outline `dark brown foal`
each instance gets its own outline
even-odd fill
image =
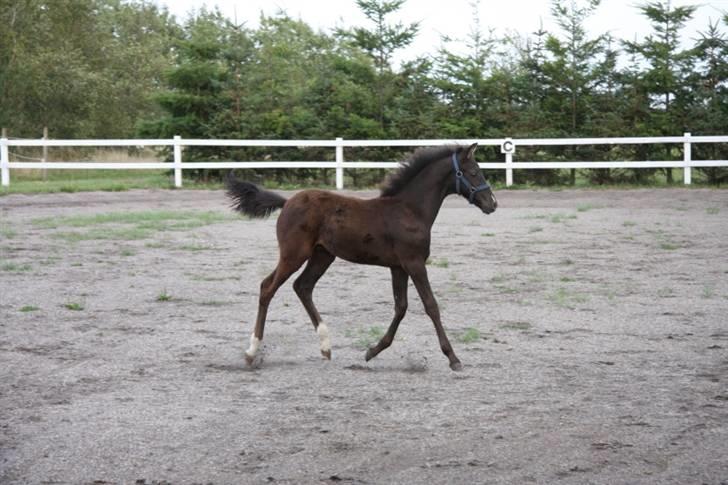
[[[306,267],[293,285],[319,336],[321,353],[331,359],[331,349],[328,330],[313,302],[312,295],[315,285],[336,257],[356,263],[390,267],[395,305],[395,315],[387,331],[378,343],[366,352],[366,361],[370,360],[391,344],[407,309],[407,285],[411,278],[429,316],[433,322],[442,351],[448,357],[452,370],[463,368],[455,354],[442,325],[439,308],[431,289],[425,263],[430,253],[431,229],[445,196],[455,193],[463,196],[485,213],[492,213],[498,204],[473,157],[477,144],[466,147],[444,147],[419,151],[385,182],[380,196],[369,200],[347,197],[321,190],[304,190],[287,200],[271,192],[262,190],[252,184],[227,178],[228,195],[234,200],[234,209],[251,216],[265,216],[282,207],[277,223],[277,237],[279,245],[279,259],[277,267],[261,284],[258,313],[255,327],[246,356],[247,362],[252,363],[263,337],[268,307],[278,288],[307,261]]]

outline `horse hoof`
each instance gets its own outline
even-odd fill
[[[365,356],[365,361],[370,361],[376,354],[374,353],[374,349],[375,348],[372,347],[368,348],[366,353]]]
[[[451,369],[454,371],[462,371],[463,369],[463,365],[459,362],[452,362],[450,365]]]
[[[245,358],[247,366],[251,369],[256,369],[260,368],[264,360],[264,356],[262,352],[259,352],[252,356],[245,352]]]
[[[331,360],[331,350],[322,350],[321,353],[324,358],[328,360]]]

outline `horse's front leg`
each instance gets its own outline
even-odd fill
[[[407,295],[408,275],[401,267],[391,267],[393,293],[395,305],[395,315],[386,333],[375,346],[368,348],[365,358],[367,362],[384,350],[390,346],[395,336],[399,324],[405,315],[408,305]]]
[[[439,307],[434,297],[429,281],[426,268],[424,261],[417,261],[406,264],[405,269],[413,281],[425,308],[426,312],[433,322],[439,341],[441,349],[448,358],[452,370],[457,371],[462,370],[462,364],[456,356],[441,323]]]

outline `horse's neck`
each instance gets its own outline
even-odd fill
[[[445,197],[453,191],[451,176],[452,171],[450,165],[446,164],[442,161],[437,161],[428,166],[409,183],[398,195],[403,201],[421,215],[424,221],[430,226],[433,224],[443,202]]]

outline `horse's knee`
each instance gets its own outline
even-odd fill
[[[261,286],[261,289],[259,299],[259,305],[267,307],[271,300],[274,293],[270,291],[269,287],[265,287]]]

